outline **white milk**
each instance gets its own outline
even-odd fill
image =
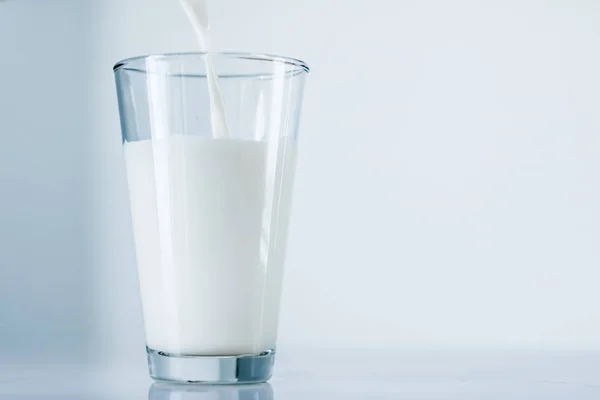
[[[276,341],[283,266],[296,152],[291,141],[286,148],[283,137],[279,143],[206,138],[179,135],[166,138],[125,143],[124,147],[129,185],[134,234],[148,348],[155,350],[180,355],[229,355],[254,354],[274,348]]]

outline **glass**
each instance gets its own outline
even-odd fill
[[[225,383],[263,382],[271,377],[274,362],[284,261],[297,150],[298,128],[304,85],[309,69],[302,61],[285,57],[235,53],[189,53],[136,57],[119,62],[114,66],[143,311],[150,376],[156,380],[184,382]],[[222,96],[226,129],[212,129],[211,117],[215,116],[206,73],[206,63],[213,63]]]

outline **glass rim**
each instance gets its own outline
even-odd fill
[[[141,61],[156,59],[173,60],[180,58],[194,56],[206,57],[204,56],[265,62],[275,64],[283,64],[297,68],[297,73],[310,73],[310,68],[307,63],[299,59],[283,56],[262,53],[242,52],[180,52],[176,53],[162,53],[143,55],[131,57],[118,61],[113,67],[113,72],[123,69],[141,72],[151,72],[146,70],[133,67],[131,65]],[[265,75],[263,74],[237,74],[219,75],[219,78],[240,78],[257,75]],[[192,74],[195,77],[206,77],[206,73]]]

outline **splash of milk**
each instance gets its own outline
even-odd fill
[[[218,77],[215,71],[214,64],[209,53],[204,57],[210,100],[210,113],[213,136],[216,138],[228,138],[230,137],[225,115],[224,105],[222,93],[218,81]],[[209,19],[205,0],[179,0],[190,21],[196,34],[201,52],[210,52]]]

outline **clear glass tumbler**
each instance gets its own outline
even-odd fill
[[[145,329],[149,370],[152,378],[163,381],[218,383],[266,382],[273,372],[284,261],[297,150],[298,129],[305,78],[310,70],[304,62],[286,57],[238,53],[187,53],[137,57],[118,62],[114,68],[116,81]]]

